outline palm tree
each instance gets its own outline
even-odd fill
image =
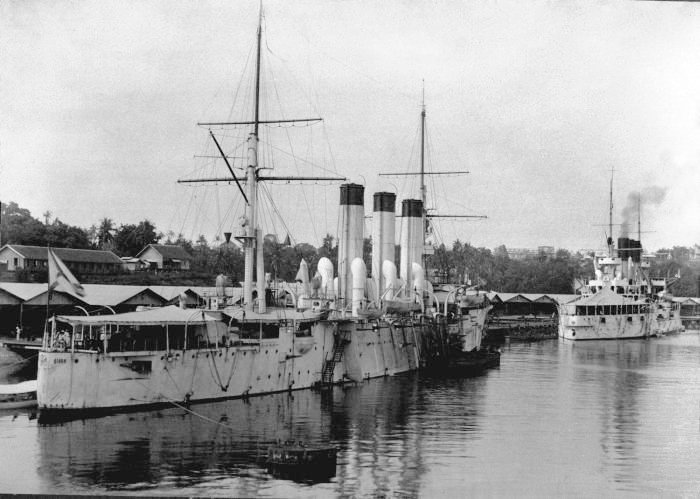
[[[101,249],[105,249],[105,246],[111,246],[114,240],[114,233],[115,229],[114,222],[109,218],[105,217],[100,221],[98,230],[97,231],[97,235],[98,245]]]

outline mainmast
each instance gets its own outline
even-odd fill
[[[257,175],[258,157],[257,152],[259,125],[261,57],[261,42],[262,4],[259,11],[259,18],[257,34],[257,50],[255,72],[255,86],[254,119],[252,125],[252,131],[248,138],[248,163],[246,173],[248,203],[245,208],[245,217],[243,221],[245,233],[244,243],[244,304],[246,311],[253,311],[253,269],[256,258],[256,247],[262,244],[257,223]],[[264,267],[258,261],[257,289],[259,309],[262,314],[265,310]],[[263,275],[259,275],[261,266],[263,271]]]
[[[435,218],[487,218],[486,216],[478,215],[452,215],[428,214],[427,199],[427,189],[425,179],[426,175],[462,175],[470,173],[464,170],[456,171],[437,171],[425,172],[425,158],[426,118],[425,89],[423,84],[422,95],[421,112],[420,149],[420,168],[418,172],[393,173],[380,173],[379,176],[410,176],[419,175],[420,200],[422,203],[422,209],[421,220],[423,235],[422,240],[421,263],[427,274],[427,256],[434,253],[434,248],[428,245],[428,237],[430,233],[430,219]]]
[[[425,249],[429,233],[429,229],[427,219],[427,195],[425,181],[425,121],[426,117],[425,96],[425,90],[424,83],[423,81],[421,116],[421,153],[420,162],[420,191],[422,206],[421,226],[423,231],[423,248],[421,260],[421,264],[427,273],[427,255]]]
[[[313,118],[270,120],[260,118],[262,11],[262,2],[259,11],[256,42],[255,86],[253,121],[221,122],[199,122],[199,126],[252,126],[247,141],[247,161],[245,178],[238,179],[222,148],[210,129],[210,134],[240,191],[246,203],[244,215],[241,221],[241,230],[236,238],[241,241],[244,251],[244,277],[243,294],[245,311],[253,312],[253,284],[254,268],[257,267],[256,274],[258,306],[258,313],[266,312],[265,295],[265,280],[262,230],[259,226],[258,183],[265,180],[274,181],[343,181],[344,177],[309,176],[305,177],[259,176],[258,159],[259,125],[306,122],[311,123],[323,120],[320,118]],[[178,183],[231,181],[231,178],[214,178],[190,180],[178,180]],[[240,184],[245,183],[245,191]]]
[[[609,200],[609,229],[608,236],[607,240],[609,253],[609,257],[613,258],[613,238],[612,233],[613,219],[612,221],[613,213],[613,189],[614,167],[611,171],[610,189]]]

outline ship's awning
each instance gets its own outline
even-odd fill
[[[30,380],[14,384],[4,385],[0,385],[0,394],[4,395],[17,394],[32,392],[36,392],[37,388],[37,380]]]
[[[176,306],[165,307],[111,315],[87,316],[57,316],[56,320],[74,325],[104,325],[108,324],[119,325],[198,325],[221,320],[221,313],[205,311],[200,309],[183,309]]]
[[[292,308],[274,307],[269,307],[266,312],[261,314],[256,311],[246,311],[241,307],[228,307],[222,310],[222,312],[233,319],[239,322],[278,322],[286,320],[303,321],[318,320],[324,314],[321,312],[315,312],[308,310],[298,311]]]

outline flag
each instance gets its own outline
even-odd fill
[[[48,248],[48,262],[49,284],[49,290],[56,289],[60,291],[66,291],[81,296],[85,296],[85,290],[61,259],[55,254],[51,248]]]

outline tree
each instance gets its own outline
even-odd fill
[[[16,202],[11,202],[2,206],[0,229],[0,238],[4,244],[32,245],[43,246],[46,244],[46,227],[38,220],[32,217],[30,211],[20,207]]]
[[[111,248],[114,240],[114,233],[115,229],[114,222],[109,218],[106,217],[100,220],[96,235],[97,239],[97,246],[101,249],[107,249]]]
[[[46,227],[46,231],[45,244],[52,247],[59,247],[83,249],[90,249],[91,243],[87,231],[79,227],[67,225],[56,218],[51,225]]]
[[[154,244],[158,242],[159,238],[156,228],[150,221],[144,220],[137,225],[131,224],[123,224],[117,230],[114,237],[115,251],[121,256],[133,256],[137,254],[149,244]]]

